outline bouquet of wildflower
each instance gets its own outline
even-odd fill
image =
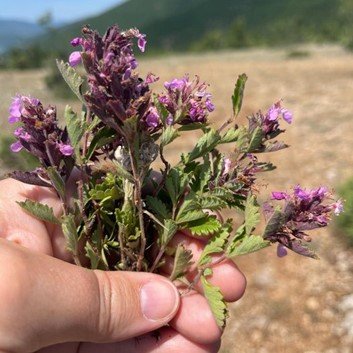
[[[69,105],[64,112],[65,126],[60,128],[55,106],[44,107],[38,99],[17,95],[11,104],[9,122],[19,124],[14,133],[17,141],[10,146],[13,152],[24,149],[39,159],[40,167],[30,172],[11,172],[11,177],[26,183],[55,189],[62,203],[62,216],[59,220],[47,205],[29,200],[19,203],[27,212],[44,221],[61,225],[69,249],[77,265],[94,269],[159,272],[168,257],[173,263],[170,279],[182,281],[190,290],[201,280],[205,295],[218,324],[223,327],[228,313],[219,288],[210,284],[208,277],[212,275],[212,268],[216,263],[265,248],[272,243],[278,243],[278,256],[284,256],[288,249],[305,256],[315,258],[316,254],[307,246],[311,239],[307,232],[312,229],[327,226],[332,213],[338,214],[342,209],[341,200],[333,201],[331,193],[323,187],[307,191],[296,185],[292,193],[273,191],[271,200],[263,205],[266,224],[262,233],[255,231],[260,219],[260,207],[257,201],[256,174],[274,169],[274,164],[258,161],[257,154],[279,151],[289,146],[276,139],[284,131],[279,124],[292,122],[292,114],[277,101],[266,113],[259,112],[249,117],[247,127],[233,124],[241,109],[244,89],[247,78],[245,74],[239,76],[232,97],[232,117],[218,127],[210,126],[208,116],[215,108],[206,85],[196,76],[193,80],[188,76],[165,83],[163,92],[156,94],[151,91],[151,85],[159,79],[151,73],[141,78],[136,70],[138,65],[133,50],[133,42],[136,38],[139,49],[144,52],[146,44],[145,36],[136,29],[122,31],[116,26],[109,28],[103,37],[86,26],[82,29],[83,36],[72,40],[71,45],[83,48],[70,54],[69,63],[58,62],[58,67],[67,83],[83,104],[83,112],[75,113]],[[179,230],[187,230],[192,236],[205,239],[207,243],[199,260],[194,266],[193,277],[185,276],[191,264],[192,253],[181,244],[172,247],[173,238]],[[172,166],[165,153],[165,147],[192,130],[199,130],[203,135],[188,153],[181,154],[179,162]],[[227,208],[243,216],[239,225],[231,219],[223,219],[221,212]],[[221,154],[220,146],[231,143],[233,152],[231,156]],[[86,75],[80,75],[74,68],[82,63]]]

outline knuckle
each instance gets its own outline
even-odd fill
[[[99,292],[99,312],[98,316],[97,329],[100,337],[110,337],[113,339],[123,335],[124,331],[133,320],[136,315],[136,308],[139,308],[139,300],[136,291],[127,277],[120,273],[110,273],[102,271],[95,271],[98,280]]]

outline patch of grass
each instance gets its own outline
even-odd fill
[[[310,57],[311,53],[308,51],[306,50],[294,49],[287,52],[286,57],[289,59],[298,59]]]

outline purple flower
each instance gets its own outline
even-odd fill
[[[70,66],[74,67],[78,65],[82,62],[81,52],[77,51],[74,52],[73,51],[69,57],[69,62]]]
[[[186,82],[185,78],[181,79],[173,79],[172,81],[164,83],[164,87],[168,90],[173,91],[177,90],[181,91],[185,86]]]
[[[150,108],[145,120],[147,127],[150,128],[154,129],[158,127],[160,123],[160,118],[157,110],[156,107],[152,107]]]
[[[166,119],[166,125],[170,126],[173,125],[174,120],[172,115],[170,113]]]
[[[145,83],[146,82],[147,84],[151,84],[157,82],[159,79],[160,78],[152,73],[148,73],[146,77]]]
[[[275,200],[283,200],[288,198],[289,196],[288,194],[284,192],[279,192],[276,191],[272,192],[272,199]]]
[[[20,121],[21,116],[22,104],[21,96],[17,95],[18,96],[14,97],[12,102],[9,108],[9,111],[10,115],[8,119],[9,123],[12,124],[17,122]]]
[[[283,246],[290,249],[299,254],[315,258],[315,253],[305,244],[311,241],[310,236],[305,232],[313,229],[327,226],[331,218],[332,213],[339,214],[343,208],[341,200],[331,203],[332,198],[331,194],[326,187],[320,187],[313,189],[303,189],[298,185],[294,187],[293,193],[289,194],[282,192],[276,192],[272,193],[272,198],[278,200],[284,200],[284,204],[282,211],[276,210],[272,205],[267,214],[270,219],[264,235],[265,239],[270,241],[279,243],[281,245],[280,250]]]
[[[146,43],[147,43],[146,39],[146,35],[144,34],[140,34],[138,37],[138,46],[141,52],[145,52]]]
[[[81,37],[77,37],[73,39],[70,42],[70,44],[74,47],[78,47],[76,46],[82,45],[83,41]]]
[[[11,144],[10,148],[12,152],[16,152],[14,153],[20,152],[23,148],[23,147],[20,141],[16,141],[15,143]]]
[[[277,246],[277,256],[281,258],[282,257],[286,256],[287,255],[287,251],[285,247],[281,244],[279,243]]]
[[[224,176],[228,174],[230,170],[232,163],[231,159],[227,158],[226,157],[223,161],[223,167],[222,176]]]
[[[69,144],[65,144],[61,142],[59,142],[58,145],[60,151],[62,155],[67,156],[71,156],[74,152],[74,151],[73,147]]]
[[[206,105],[206,107],[209,112],[213,112],[215,110],[215,106],[208,98],[205,103]]]
[[[269,108],[267,116],[270,121],[277,121],[280,116],[288,123],[290,124],[292,122],[293,116],[291,112],[281,106],[281,101],[278,101],[278,102],[274,104]]]

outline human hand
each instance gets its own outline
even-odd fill
[[[53,191],[49,189],[26,185],[13,180],[0,181],[0,237],[10,241],[0,240],[0,346],[0,353],[34,352],[38,350],[42,353],[104,353],[117,352],[130,353],[217,352],[222,332],[217,326],[200,287],[180,298],[176,289],[166,278],[155,274],[144,273],[91,271],[71,264],[70,254],[65,250],[65,240],[59,227],[39,221],[22,210],[15,202],[30,199],[48,204],[59,217],[61,210],[60,202]],[[226,301],[235,301],[241,297],[245,289],[245,278],[232,262],[224,261],[214,267],[214,272],[210,282],[220,287]],[[185,234],[178,234],[175,241],[182,242],[193,251],[196,260],[204,245],[201,240],[194,239]],[[160,328],[158,337],[150,332]],[[168,266],[164,270],[168,275]],[[12,244],[16,243],[24,247]]]

